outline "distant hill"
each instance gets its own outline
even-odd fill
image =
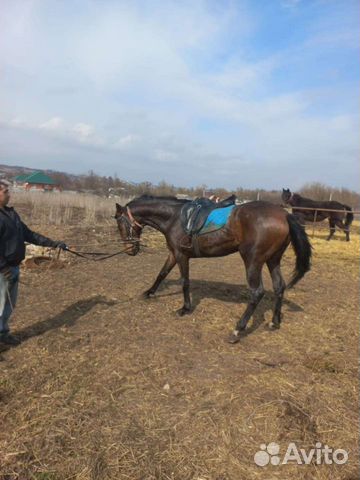
[[[64,172],[60,172],[55,170],[49,169],[32,168],[21,166],[16,166],[10,165],[0,164],[0,176],[5,177],[10,180],[14,177],[21,174],[29,174],[35,171],[38,171],[46,174],[50,176],[60,174],[65,175],[70,178],[77,178],[78,176],[73,174],[69,174]]]

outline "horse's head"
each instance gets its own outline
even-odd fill
[[[117,222],[120,236],[125,245],[127,249],[126,252],[128,255],[135,256],[139,252],[140,248],[140,238],[143,226],[138,222],[134,218],[129,207],[127,206],[122,206],[116,202],[116,212],[114,217]]]
[[[290,201],[292,194],[290,190],[291,189],[284,189],[283,187],[282,195],[282,199],[285,204],[286,204]]]

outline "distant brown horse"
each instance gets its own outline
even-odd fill
[[[335,232],[335,226],[337,226],[345,232],[346,237],[346,241],[350,241],[350,226],[354,217],[351,207],[336,201],[316,201],[302,196],[296,193],[292,193],[289,189],[283,189],[282,196],[282,200],[293,207],[292,212],[300,222],[302,225],[306,222],[323,221],[328,217],[330,232],[326,240],[330,240],[333,236]],[[343,210],[343,212],[333,212],[327,210]],[[307,208],[310,210],[302,210],[302,208]],[[295,207],[303,207],[299,209]],[[342,222],[345,218],[345,223]]]
[[[116,218],[121,238],[129,241],[129,255],[138,254],[141,231],[145,225],[152,227],[164,234],[170,253],[154,283],[144,294],[145,298],[153,296],[161,283],[177,263],[182,277],[184,305],[177,313],[182,316],[191,312],[191,303],[189,291],[189,259],[197,256],[206,257],[217,257],[239,252],[245,264],[247,279],[251,294],[250,300],[229,341],[233,344],[239,340],[239,332],[245,329],[250,318],[264,294],[262,279],[262,269],[265,262],[270,272],[276,297],[271,328],[280,328],[281,310],[284,292],[286,286],[280,271],[280,261],[290,241],[296,254],[296,264],[294,274],[287,288],[294,286],[310,268],[311,246],[303,228],[292,214],[288,214],[283,208],[264,201],[250,202],[233,208],[227,223],[221,230],[199,236],[197,248],[193,248],[190,237],[185,234],[180,219],[180,213],[187,200],[180,200],[173,197],[158,197],[145,195],[130,201],[126,206],[116,205]]]

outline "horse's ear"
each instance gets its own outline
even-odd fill
[[[118,203],[116,203],[116,210],[118,213],[122,213],[124,211],[124,207],[123,207]]]

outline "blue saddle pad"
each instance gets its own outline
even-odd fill
[[[218,208],[212,211],[207,218],[206,221],[198,234],[204,234],[212,232],[220,229],[226,224],[231,213],[235,205],[231,205],[223,208]]]

